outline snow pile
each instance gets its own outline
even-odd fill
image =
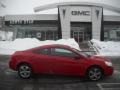
[[[120,56],[120,42],[110,41],[99,41],[94,39],[90,40],[92,41],[94,47],[96,47],[100,54],[100,55],[109,56]]]
[[[61,39],[56,41],[55,43],[58,44],[68,45],[69,46],[77,49],[80,50],[80,48],[77,42],[72,38],[73,39]]]
[[[22,39],[17,39],[13,41],[0,41],[0,54],[8,54],[6,55],[13,54],[15,51],[19,51],[28,49],[44,45],[55,44],[59,44],[68,45],[69,46],[77,49],[80,50],[78,43],[73,39],[72,38],[70,39],[61,39],[56,41],[52,40],[40,41],[38,39],[34,38],[26,38]]]

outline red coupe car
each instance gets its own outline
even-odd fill
[[[109,76],[113,74],[113,66],[111,62],[106,58],[98,56],[90,56],[80,51],[65,45],[44,45],[46,46],[42,46],[38,47],[23,51],[18,51],[14,53],[11,57],[11,59],[9,63],[9,67],[14,70],[17,71],[18,71],[19,76],[22,78],[30,78],[34,73],[51,74],[67,75],[76,76],[81,76],[86,77],[90,80],[96,81],[101,79],[104,76]]]

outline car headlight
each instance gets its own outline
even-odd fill
[[[112,63],[107,61],[105,61],[105,64],[108,66],[112,66]]]

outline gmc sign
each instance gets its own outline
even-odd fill
[[[74,15],[81,15],[86,16],[90,16],[90,11],[72,11],[71,14]]]

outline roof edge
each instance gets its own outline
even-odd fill
[[[51,9],[56,8],[59,6],[64,5],[82,5],[91,6],[95,6],[102,7],[115,12],[120,13],[120,8],[119,7],[115,7],[107,4],[100,3],[86,2],[62,2],[58,3],[49,4],[41,6],[40,6],[33,8],[34,10],[34,12],[39,12],[40,11],[47,10]]]

